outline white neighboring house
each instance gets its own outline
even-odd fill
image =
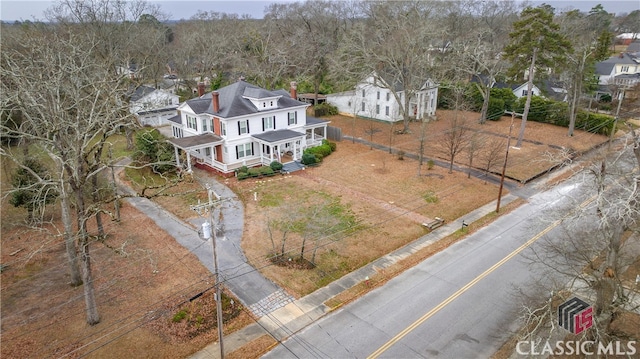
[[[179,96],[167,91],[162,90],[147,86],[139,86],[131,93],[130,100],[130,112],[136,115],[141,126],[161,126],[169,123],[169,119],[173,117],[177,114],[177,108],[179,104]]]
[[[632,86],[640,80],[640,57],[630,53],[621,53],[618,55],[597,63],[596,66],[596,73],[599,77],[599,85],[613,85]]]
[[[357,116],[389,122],[402,121],[403,117],[397,99],[389,88],[393,88],[403,104],[404,102],[404,93],[397,83],[390,85],[384,80],[372,74],[356,85],[355,90],[327,95],[327,102],[337,107],[340,113],[352,116]],[[417,120],[421,120],[435,114],[437,103],[438,85],[431,80],[426,80],[421,89],[409,100],[409,114]]]
[[[241,80],[233,84],[205,94],[204,86],[199,87],[200,97],[189,100],[179,105],[178,115],[171,119],[173,138],[167,140],[174,146],[177,166],[182,168],[180,152],[186,153],[186,169],[189,173],[192,169],[192,158],[196,160],[196,165],[223,175],[232,175],[235,170],[243,166],[251,167],[269,164],[276,160],[286,166],[290,163],[299,163],[306,148],[321,144],[326,137],[328,121],[306,116],[306,110],[310,104],[296,100],[296,86],[293,82],[290,91],[282,90],[269,91]]]
[[[524,84],[517,86],[512,86],[512,91],[517,98],[526,97],[527,95],[528,87],[528,83],[525,82]],[[539,88],[534,84],[533,83],[532,90],[532,96],[542,96],[542,94]]]

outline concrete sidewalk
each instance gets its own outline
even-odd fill
[[[359,269],[302,298],[294,301],[260,318],[257,323],[250,325],[223,338],[225,353],[233,352],[249,342],[264,335],[269,335],[279,340],[283,340],[314,322],[331,311],[324,303],[342,292],[375,275],[379,271],[392,265],[441,239],[454,233],[460,229],[463,221],[467,223],[472,223],[495,211],[496,207],[496,200],[454,221],[447,223],[407,245],[374,261]],[[220,358],[219,344],[216,342],[209,345],[199,352],[190,357],[195,359],[214,358]],[[501,205],[506,205],[519,197],[509,194],[502,198]]]

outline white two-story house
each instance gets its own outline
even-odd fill
[[[177,114],[176,110],[179,104],[179,96],[169,92],[151,87],[147,86],[138,86],[130,95],[130,112],[134,114],[142,126],[161,126],[167,124],[169,119],[173,117]]]
[[[296,86],[293,82],[290,92],[283,90],[269,91],[240,80],[235,83],[184,102],[178,108],[178,115],[172,119],[173,138],[168,140],[175,148],[176,160],[179,167],[185,165],[187,171],[192,171],[192,157],[197,165],[224,175],[231,175],[238,167],[268,165],[274,161],[284,163],[301,160],[304,149],[321,144],[326,137],[326,130],[329,122],[306,116],[306,110],[309,104],[296,100]],[[186,164],[180,163],[181,152],[186,153]]]
[[[356,90],[326,95],[327,102],[337,107],[340,113],[375,119],[388,122],[394,122],[403,120],[400,104],[404,104],[405,91],[396,83],[392,83],[374,73],[355,85]],[[431,80],[426,80],[422,87],[409,100],[409,116],[421,120],[435,114],[437,103],[438,85]],[[394,93],[399,97],[399,103]]]

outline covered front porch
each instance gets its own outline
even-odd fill
[[[301,161],[303,150],[307,147],[306,136],[302,133],[292,130],[284,129],[280,130],[266,132],[252,136],[258,144],[260,161],[264,165],[268,165],[274,161],[285,163],[293,161]]]
[[[211,133],[204,134],[179,138],[170,138],[166,140],[174,146],[176,164],[178,168],[185,168],[188,174],[192,172],[192,157],[197,163],[201,163],[224,172],[226,166],[222,161],[222,151],[223,139],[220,137]],[[180,151],[183,151],[186,155],[186,163],[182,163]]]

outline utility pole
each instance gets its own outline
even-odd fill
[[[212,239],[214,269],[215,285],[215,295],[217,314],[217,323],[219,340],[220,358],[224,359],[223,330],[222,304],[220,279],[218,265],[216,245],[217,239],[217,228],[214,213],[214,206],[221,201],[220,196],[213,191],[207,183],[208,199],[209,217],[209,222],[203,223],[202,228],[203,236],[205,240]],[[196,206],[191,206],[192,209],[200,209],[201,205]]]
[[[499,189],[499,193],[497,201],[496,213],[498,213],[500,208],[502,192],[503,191],[503,187],[505,176],[508,157],[510,147],[510,143],[512,131],[514,120],[516,114],[513,110],[511,113],[511,116],[512,114],[508,137],[506,152],[501,177]]]

